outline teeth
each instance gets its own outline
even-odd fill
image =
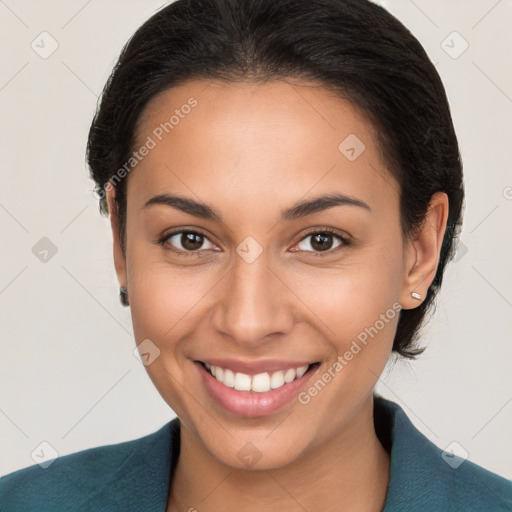
[[[236,390],[243,391],[250,391],[251,387],[251,377],[248,375],[241,373],[236,373],[235,378],[235,382],[234,387]]]
[[[274,372],[270,378],[270,386],[272,389],[276,389],[284,385],[284,375],[282,371],[276,371],[278,372]]]
[[[302,377],[307,370],[308,369],[308,365],[301,367],[297,369],[297,376],[298,378]]]
[[[251,390],[257,392],[268,392],[271,388],[271,379],[268,373],[262,373],[253,376],[252,381]]]
[[[260,393],[268,392],[272,389],[277,389],[288,383],[298,378],[302,377],[309,367],[309,365],[302,366],[294,369],[292,368],[285,371],[277,371],[270,374],[266,372],[251,376],[240,372],[235,373],[231,370],[215,366],[205,363],[205,366],[215,378],[226,386],[241,391],[250,391]]]
[[[296,376],[296,370],[294,369],[288,369],[284,375],[284,379],[285,383],[288,383],[294,380]]]
[[[235,376],[234,374],[231,370],[227,369],[222,373],[224,373],[222,383],[228,387],[233,388],[235,385]],[[217,378],[215,374],[214,376],[216,378]]]

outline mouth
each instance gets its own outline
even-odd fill
[[[320,363],[315,363],[292,367],[282,370],[261,372],[256,374],[237,372],[231,369],[202,362],[199,363],[219,382],[225,386],[240,391],[259,393],[265,393],[274,389],[278,389],[287,384],[299,379],[315,366]]]
[[[255,366],[227,364],[212,364],[212,362],[194,361],[195,365],[198,369],[205,387],[212,399],[226,411],[240,416],[253,417],[265,416],[279,410],[291,401],[310,378],[319,368],[321,362],[308,363],[266,364],[268,371],[260,371],[264,368],[258,364],[257,370]],[[238,371],[242,366],[246,372]],[[272,366],[282,368],[272,370]]]

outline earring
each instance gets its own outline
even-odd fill
[[[129,305],[127,289],[124,287],[120,287],[120,299],[121,303],[123,306],[127,306]]]
[[[421,300],[421,296],[420,294],[416,292],[412,292],[411,295],[414,299]]]

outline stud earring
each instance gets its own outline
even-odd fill
[[[123,306],[127,306],[129,305],[127,289],[124,287],[120,287],[120,299],[121,303]]]
[[[411,295],[414,299],[421,300],[421,296],[420,294],[416,292],[412,292]]]

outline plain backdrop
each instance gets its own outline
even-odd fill
[[[112,239],[108,219],[100,216],[85,162],[85,144],[99,95],[122,46],[141,23],[161,7],[163,0],[53,0],[1,0],[0,5],[0,127],[0,215],[1,237],[0,295],[1,356],[0,421],[0,474],[34,464],[31,454],[49,445],[61,455],[95,446],[120,442],[151,433],[175,416],[157,392],[133,351],[134,345],[129,309],[120,306],[111,252]],[[462,242],[455,261],[449,263],[433,320],[423,331],[422,344],[429,347],[417,362],[389,365],[376,390],[402,406],[414,424],[440,448],[452,447],[483,467],[512,479],[512,278],[511,263],[512,178],[510,163],[512,136],[512,2],[508,0],[390,0],[380,2],[402,21],[422,43],[438,69],[447,90],[464,163],[467,200]]]

